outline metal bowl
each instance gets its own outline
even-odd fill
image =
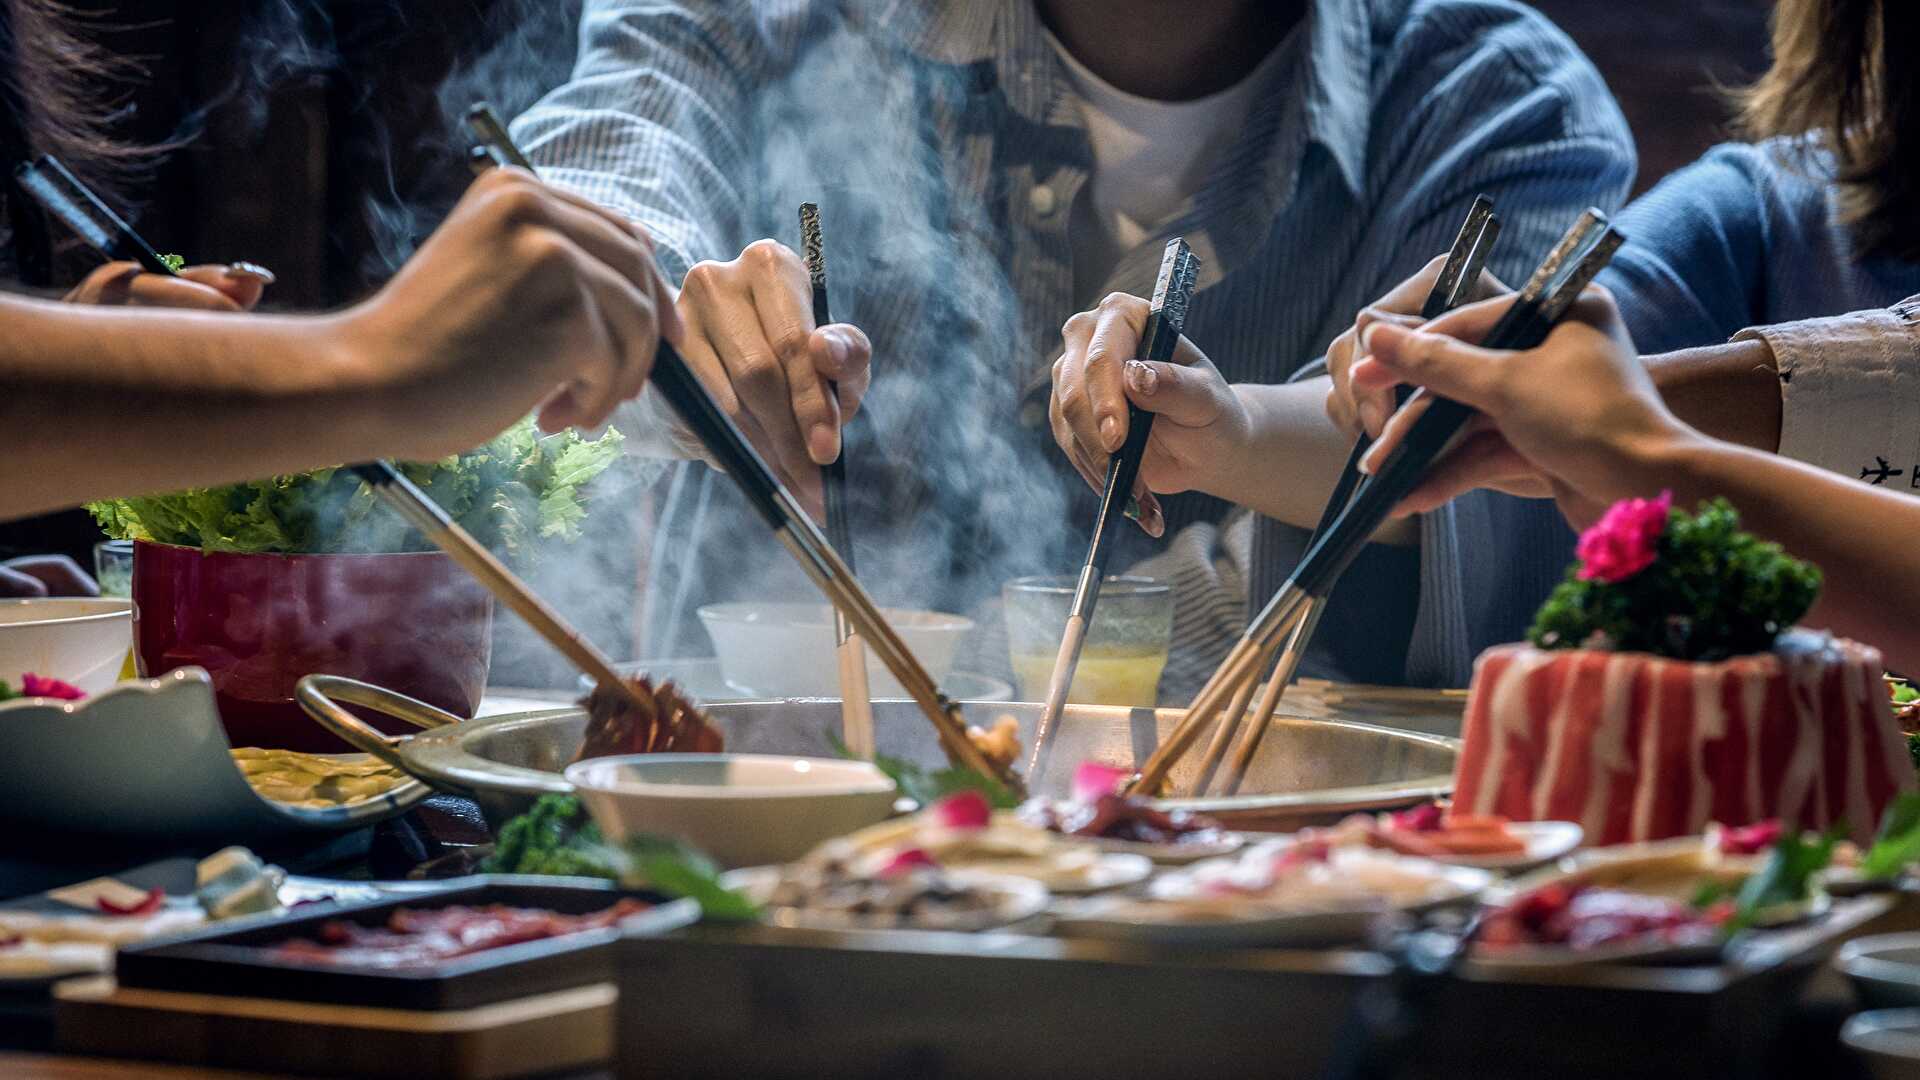
[[[579,750],[587,717],[578,707],[507,714],[463,722],[413,701],[348,680],[316,676],[303,681],[301,701],[329,729],[437,788],[472,797],[495,827],[542,794],[572,791],[560,773]],[[1343,721],[1278,717],[1266,737],[1238,796],[1164,800],[1164,804],[1206,811],[1231,827],[1278,832],[1331,821],[1351,812],[1404,807],[1449,793],[1459,742],[1447,737]],[[1059,796],[1068,791],[1074,764],[1090,759],[1122,766],[1138,766],[1181,718],[1183,710],[1072,705],[1061,719],[1051,758],[1057,767],[1028,780],[1034,793]],[[830,756],[829,734],[840,727],[838,699],[791,699],[713,704],[707,712],[725,735],[729,752]],[[933,729],[911,700],[875,700],[876,749],[883,754],[931,766],[943,761]],[[1028,745],[1041,705],[1034,703],[962,702],[967,721],[985,727],[1009,714],[1020,722],[1023,744]],[[431,729],[403,740],[381,735],[327,699],[331,697],[381,709]],[[1181,790],[1193,780],[1197,753],[1172,772],[1173,789]]]

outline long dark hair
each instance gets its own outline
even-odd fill
[[[113,135],[111,118],[122,101],[126,84],[138,67],[103,50],[84,36],[85,16],[58,0],[0,0],[0,205],[0,244],[12,253],[17,278],[30,285],[48,286],[52,253],[45,224],[33,203],[16,190],[11,173],[18,164],[44,152],[56,155],[86,183],[112,201],[152,158],[152,150],[120,142]]]
[[[1911,0],[1779,0],[1772,16],[1773,67],[1752,86],[1737,94],[1742,127],[1749,136],[1760,138],[1782,135],[1809,135],[1833,156],[1842,220],[1852,229],[1858,254],[1920,261],[1920,74],[1911,52],[1920,42],[1920,6]]]

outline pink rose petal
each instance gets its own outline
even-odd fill
[[[931,806],[931,818],[937,825],[952,829],[983,829],[989,824],[991,809],[984,795],[976,790],[967,790],[950,795]]]
[[[1672,505],[1671,491],[1663,491],[1658,498],[1622,500],[1611,507],[1602,518],[1581,535],[1575,550],[1582,564],[1578,574],[1579,579],[1612,583],[1625,581],[1650,566],[1657,556],[1659,538],[1664,532]]]
[[[28,697],[46,697],[67,700],[79,700],[86,696],[85,692],[63,681],[30,673],[24,673],[21,678],[21,693]]]
[[[1131,770],[1125,768],[1092,761],[1083,761],[1076,769],[1072,783],[1072,793],[1075,801],[1089,803],[1117,792],[1131,775]]]

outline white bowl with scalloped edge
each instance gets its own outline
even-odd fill
[[[0,679],[19,692],[22,674],[30,673],[66,682],[90,694],[104,690],[116,682],[132,645],[132,602],[123,598],[85,598],[61,597],[0,600]]]

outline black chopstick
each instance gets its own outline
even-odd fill
[[[15,169],[16,181],[48,211],[109,261],[130,260],[137,262],[145,272],[177,277],[177,273],[145,239],[80,181],[53,155],[47,154]]]
[[[843,427],[842,449],[833,461],[822,467],[822,475],[827,537],[849,567],[855,567],[851,529],[846,501],[846,450]],[[828,326],[831,322],[827,288],[822,224],[817,203],[801,203],[799,215],[804,261],[809,275],[813,321],[816,327]],[[838,401],[837,384],[829,379],[826,388],[827,394]]]
[[[477,147],[499,165],[519,167],[529,172],[536,171],[533,164],[511,139],[505,126],[488,101],[479,101],[470,107],[465,118],[469,131],[476,139]]]

